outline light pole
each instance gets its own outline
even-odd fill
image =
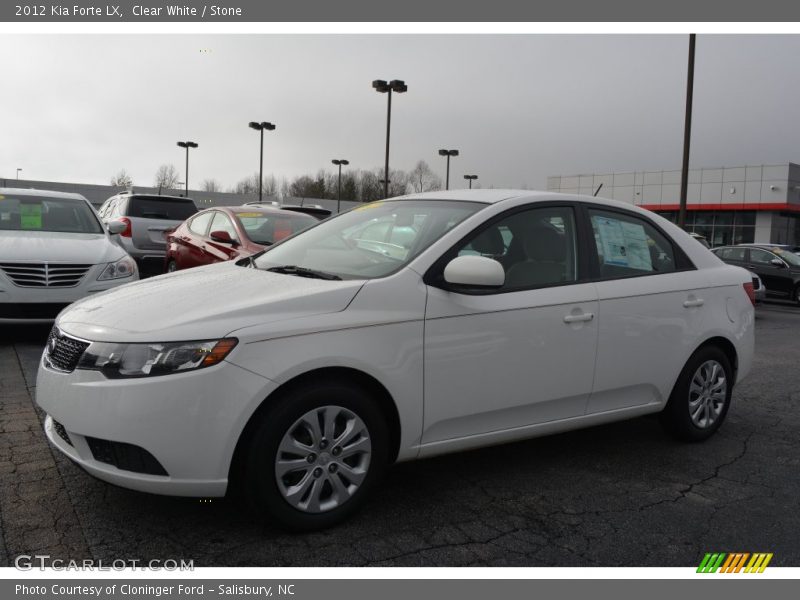
[[[333,164],[338,166],[338,182],[337,205],[337,213],[341,212],[340,211],[341,193],[341,174],[343,165],[349,165],[349,161],[345,159],[333,159],[332,162]]]
[[[402,80],[393,80],[389,82],[382,80],[374,80],[371,85],[378,93],[388,93],[387,123],[386,134],[385,169],[384,180],[384,198],[388,198],[389,172],[389,159],[390,137],[391,111],[391,106],[392,92],[403,93],[407,91],[408,87]]]
[[[259,203],[262,202],[263,174],[263,139],[264,130],[271,131],[275,130],[276,126],[274,124],[267,122],[250,122],[249,127],[260,132],[260,158],[259,181]]]
[[[185,179],[185,196],[188,197],[188,187],[189,155],[189,149],[198,147],[197,143],[190,141],[182,142],[181,141],[177,142],[178,146],[186,149],[186,156]]]
[[[478,179],[478,175],[464,175],[464,179],[470,180],[469,181],[469,189],[472,189],[472,181]]]
[[[459,151],[455,149],[448,150],[446,149],[440,149],[438,152],[440,156],[447,156],[446,186],[446,190],[449,190],[449,174],[450,156],[459,156]]]
[[[683,152],[681,181],[678,220],[678,226],[684,229],[686,213],[689,161],[691,130],[694,73],[695,55],[695,48],[696,34],[690,34],[687,73],[687,81],[686,96]]]
[[[16,179],[19,180],[19,173],[24,169],[20,168],[17,168],[16,171]]]

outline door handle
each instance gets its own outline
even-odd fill
[[[701,306],[705,303],[703,299],[694,299],[692,300],[687,300],[683,302],[683,306],[686,308],[697,307]]]
[[[569,323],[584,322],[591,321],[595,315],[592,313],[584,313],[579,315],[572,315],[574,314],[566,315],[563,319],[564,323]]]

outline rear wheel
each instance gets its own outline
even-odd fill
[[[270,517],[285,528],[300,531],[323,529],[345,520],[360,508],[369,492],[386,468],[388,456],[388,429],[384,418],[373,398],[361,388],[339,381],[329,381],[299,386],[282,395],[263,416],[251,440],[243,478],[244,492],[250,504],[258,513]]]
[[[166,273],[170,273],[174,272],[178,270],[178,267],[176,262],[174,259],[170,259],[167,265]]]
[[[797,304],[800,306],[800,284],[799,284],[794,288],[792,298],[795,302]]]
[[[717,346],[707,346],[695,352],[684,367],[678,379],[667,404],[661,415],[661,423],[669,433],[678,438],[688,441],[702,441],[713,435],[723,422],[729,409],[734,381],[733,370],[725,353]]]

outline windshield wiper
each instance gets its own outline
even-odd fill
[[[291,275],[328,280],[341,280],[340,276],[294,265],[285,265],[273,267],[265,270],[272,272]]]

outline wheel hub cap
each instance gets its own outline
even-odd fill
[[[691,380],[689,392],[689,406],[690,416],[694,425],[702,429],[712,426],[718,419],[724,408],[727,398],[728,386],[725,371],[721,364],[715,360],[709,360],[702,364],[696,371]]]
[[[308,411],[290,427],[281,440],[274,463],[274,472],[278,488],[285,500],[296,509],[309,513],[322,513],[336,508],[346,503],[361,486],[368,472],[371,454],[371,440],[366,425],[356,414],[345,408],[337,406],[325,406]]]

